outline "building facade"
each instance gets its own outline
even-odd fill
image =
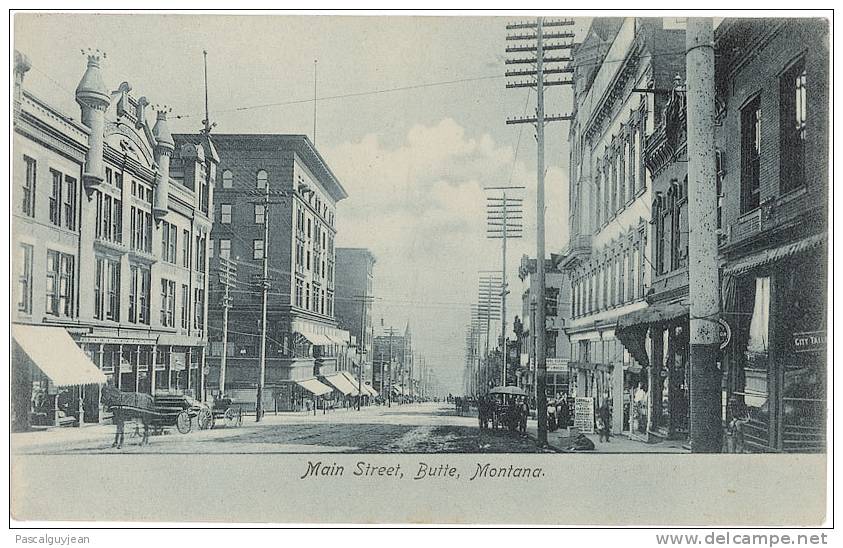
[[[830,69],[828,21],[820,19],[725,20],[716,31],[719,124],[716,135],[721,158],[719,167],[722,189],[721,286],[723,317],[731,326],[732,340],[724,351],[726,418],[746,418],[743,436],[746,449],[758,451],[795,452],[824,451],[827,404],[827,365],[826,340],[828,280],[827,245],[829,189],[829,79]]]
[[[684,73],[684,39],[684,30],[665,29],[661,19],[637,18],[595,20],[583,41],[573,52],[575,110],[569,133],[570,160],[569,217],[569,242],[559,266],[569,274],[571,286],[571,321],[566,330],[571,342],[571,383],[577,397],[591,397],[598,406],[608,397],[612,411],[612,432],[622,432],[640,365],[631,357],[614,334],[618,317],[647,306],[645,295],[651,283],[651,274],[648,266],[651,178],[644,166],[644,147],[666,100],[656,91],[669,87],[677,75]]]
[[[208,279],[207,246],[217,159],[207,135],[193,136],[191,143],[175,140],[168,129],[167,110],[159,109],[153,126],[147,121],[149,101],[135,94],[127,81],[114,88],[104,83],[99,52],[89,54],[87,68],[74,93],[82,114],[79,121],[55,109],[24,87],[25,74],[31,66],[24,55],[15,52],[13,197],[12,224],[16,283],[13,322],[21,337],[14,337],[12,362],[15,381],[15,425],[22,428],[44,419],[50,408],[63,415],[83,416],[84,423],[102,419],[98,387],[62,384],[45,372],[52,364],[37,362],[22,344],[28,333],[41,335],[43,344],[60,346],[68,336],[82,350],[108,383],[124,391],[150,393],[179,392],[203,399]]]
[[[565,273],[554,267],[554,260],[558,260],[558,256],[554,255],[546,263],[545,273],[546,293],[546,308],[545,350],[547,371],[546,378],[546,396],[551,399],[559,395],[568,393],[570,388],[569,378],[570,344],[565,328],[570,318],[570,286]],[[519,268],[519,276],[525,288],[522,294],[522,319],[520,325],[521,354],[518,381],[518,385],[534,397],[536,393],[535,372],[535,332],[534,324],[535,308],[533,304],[537,296],[536,260],[524,255]]]
[[[402,334],[397,330],[388,329],[384,334],[374,337],[372,358],[374,375],[372,384],[384,399],[390,398],[394,401],[403,396],[410,396],[410,390],[413,367],[413,355],[412,336],[409,323]]]
[[[373,373],[371,356],[373,332],[372,312],[374,293],[374,266],[376,262],[375,256],[366,248],[336,248],[335,310],[339,327],[349,332],[356,343],[355,357],[358,361],[362,360],[362,375],[367,382],[371,382]]]
[[[236,278],[229,290],[231,297],[228,320],[225,392],[241,402],[255,402],[260,368],[262,271],[265,254],[268,262],[267,329],[264,407],[290,410],[309,398],[306,387],[299,382],[334,373],[347,368],[349,333],[338,328],[335,315],[336,237],[336,205],[348,195],[309,139],[301,135],[249,134],[222,134],[214,136],[220,159],[210,250],[215,266],[221,257],[234,262],[237,271]],[[226,290],[216,276],[211,288],[210,311],[210,387],[218,391],[223,337],[223,298]]]

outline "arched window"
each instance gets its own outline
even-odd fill
[[[222,178],[223,188],[228,189],[233,188],[233,173],[227,169],[222,172]]]
[[[258,170],[256,177],[256,189],[265,189],[267,185],[268,180],[268,176],[266,170]]]

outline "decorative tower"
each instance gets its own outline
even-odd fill
[[[175,147],[175,144],[167,123],[167,113],[171,110],[166,107],[161,107],[157,112],[157,120],[153,128],[152,132],[156,142],[154,149],[154,158],[157,166],[153,213],[158,220],[166,215],[168,211],[169,173],[170,159]]]
[[[106,58],[106,54],[97,50],[81,50],[88,58],[87,68],[75,91],[76,100],[81,108],[82,123],[89,128],[89,144],[83,174],[83,184],[89,192],[101,184],[104,179],[103,158],[105,113],[110,104],[110,93],[103,80],[101,69],[101,60]]]

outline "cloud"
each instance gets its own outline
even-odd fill
[[[487,134],[471,135],[455,120],[447,117],[432,125],[414,125],[400,143],[385,143],[374,133],[324,151],[330,165],[350,194],[338,207],[338,246],[369,247],[378,259],[375,272],[376,318],[384,317],[385,326],[403,327],[409,320],[418,350],[440,369],[440,375],[452,391],[460,389],[463,363],[463,336],[471,304],[476,301],[478,270],[499,269],[501,258],[500,240],[486,240],[486,187],[506,185],[510,181],[528,187],[521,194],[524,199],[524,239],[510,241],[507,264],[510,291],[510,319],[520,312],[520,282],[516,271],[522,252],[535,256],[535,164],[528,161],[535,157],[523,149],[513,169],[514,147],[500,144]],[[564,237],[567,212],[563,202],[567,189],[563,170],[552,167],[547,175],[548,215],[548,252],[557,251],[562,242],[550,243]]]

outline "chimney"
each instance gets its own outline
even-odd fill
[[[82,123],[88,127],[90,131],[88,142],[89,146],[86,157],[83,180],[86,189],[91,190],[100,184],[104,178],[103,160],[105,111],[110,104],[110,95],[103,81],[100,64],[102,59],[106,57],[105,53],[98,50],[93,51],[82,52],[88,56],[88,63],[86,71],[76,89],[76,100],[81,108]]]
[[[153,128],[152,132],[156,142],[154,149],[154,158],[158,167],[156,177],[153,213],[159,219],[166,215],[168,211],[169,173],[170,158],[174,150],[174,141],[168,127],[167,119],[168,107],[161,107],[157,112],[157,120]]]
[[[25,75],[31,68],[31,64],[28,57],[15,49],[14,54],[14,89],[13,93],[14,103],[14,108],[15,112],[19,111],[22,95],[23,82]]]

